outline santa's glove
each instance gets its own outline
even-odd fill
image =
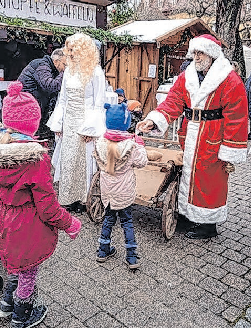
[[[233,164],[229,162],[228,162],[225,167],[225,171],[228,173],[230,173],[235,172],[235,168],[234,164]]]
[[[72,222],[70,227],[65,230],[65,231],[69,236],[72,239],[76,239],[80,232],[82,224],[80,220],[77,218],[73,216],[72,217]]]

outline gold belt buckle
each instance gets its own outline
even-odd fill
[[[196,123],[200,123],[201,121],[201,109],[196,107],[195,107],[191,110],[193,111],[192,114],[192,122]],[[198,119],[195,119],[195,110],[198,110]]]

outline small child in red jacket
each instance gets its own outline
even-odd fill
[[[0,303],[0,317],[6,317],[12,314],[11,328],[18,328],[32,327],[40,323],[44,318],[48,309],[44,306],[33,307],[37,296],[36,281],[39,265],[45,260],[51,256],[55,249],[58,239],[58,230],[64,230],[72,240],[76,238],[81,228],[81,222],[70,214],[59,205],[53,186],[50,171],[50,159],[45,148],[39,143],[33,137],[39,126],[41,111],[38,103],[32,95],[26,92],[21,92],[23,86],[21,82],[12,82],[7,89],[7,95],[3,100],[2,116],[4,128],[0,129],[0,255],[2,262],[8,273],[7,281],[2,299]]]

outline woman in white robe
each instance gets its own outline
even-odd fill
[[[94,147],[94,139],[102,135],[105,131],[105,114],[104,110],[105,92],[105,77],[101,67],[98,65],[99,59],[99,54],[94,41],[86,35],[79,33],[72,35],[66,39],[65,50],[67,57],[67,62],[68,66],[65,71],[59,96],[58,101],[52,116],[47,124],[60,138],[55,149],[52,162],[55,167],[55,180],[59,180],[59,203],[68,207],[69,210],[73,210],[81,212],[86,201],[89,188],[92,177],[96,170],[96,162],[92,155]]]

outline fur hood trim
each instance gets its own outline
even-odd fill
[[[18,143],[13,142],[15,143],[5,144],[0,144],[0,167],[9,167],[15,165],[20,165],[24,163],[40,161],[43,157],[43,153],[47,153],[47,149],[43,147],[43,146],[36,142]]]
[[[135,142],[131,139],[127,139],[117,143],[117,146],[120,157],[115,163],[115,170],[118,170],[122,168],[127,162],[127,161],[131,154],[135,146]],[[107,160],[107,146],[108,140],[105,138],[101,137],[96,141],[94,155],[100,168],[105,171],[106,170]]]
[[[230,64],[229,60],[224,57],[222,52],[219,57],[215,60],[210,68],[200,86],[199,80],[194,61],[188,66],[185,72],[185,77],[186,81],[185,85],[190,95],[191,101],[191,108],[198,107],[204,109],[208,96],[215,90],[216,90],[221,83],[226,79],[229,74],[233,69],[231,64]]]

